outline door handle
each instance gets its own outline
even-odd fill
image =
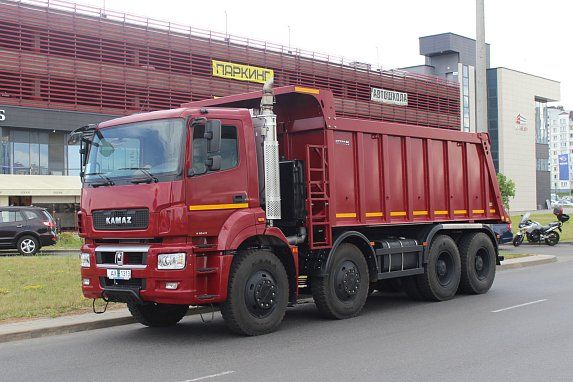
[[[21,228],[24,226],[21,224],[16,226],[17,228]]]
[[[233,203],[242,203],[246,202],[246,196],[244,195],[234,195],[233,198]]]

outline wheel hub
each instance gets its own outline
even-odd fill
[[[438,281],[442,286],[446,286],[452,281],[454,272],[454,264],[452,256],[449,252],[444,251],[437,258],[435,266],[435,270]]]
[[[276,307],[278,291],[276,281],[269,272],[263,271],[258,271],[250,277],[246,285],[245,292],[245,302],[249,312],[255,316],[260,318],[268,316],[274,309]]]
[[[445,261],[441,259],[437,261],[437,272],[439,277],[444,277],[446,274],[447,276],[447,265]]]
[[[474,262],[476,275],[479,280],[484,280],[488,275],[492,266],[490,259],[490,254],[486,248],[480,248],[476,253]]]
[[[480,256],[476,256],[475,261],[475,265],[476,271],[481,272],[483,269],[484,265],[484,261],[482,257]]]
[[[343,301],[351,300],[356,296],[360,288],[360,280],[361,282],[360,274],[356,265],[351,261],[344,261],[339,267],[335,275],[335,290],[338,298]]]

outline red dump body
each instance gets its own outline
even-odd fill
[[[452,221],[485,222],[506,221],[508,217],[503,209],[490,149],[489,136],[483,132],[479,134],[394,123],[336,117],[331,91],[290,86],[275,89],[280,156],[288,160],[304,160],[306,173],[308,222],[311,248],[329,247],[332,242],[331,229],[337,227],[443,222]],[[184,104],[184,107],[212,106],[229,107],[258,108],[261,92],[246,94]],[[327,236],[319,240],[312,237],[317,229],[326,229]]]

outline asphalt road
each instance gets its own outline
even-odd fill
[[[312,303],[290,308],[279,331],[269,335],[251,338],[235,336],[226,329],[218,313],[213,322],[203,324],[199,317],[186,317],[179,326],[166,329],[149,329],[136,324],[73,334],[0,344],[0,381],[80,381],[84,380],[161,381],[368,381],[372,380],[439,381],[514,381],[571,380],[573,372],[573,265],[572,246],[557,246],[552,253],[562,255],[557,263],[499,272],[490,294],[479,296],[459,296],[449,302],[435,303],[412,302],[402,295],[376,294],[371,297],[360,317],[343,321],[322,320]]]

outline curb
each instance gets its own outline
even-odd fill
[[[108,312],[105,314],[115,316],[108,318],[101,318],[92,313],[84,314],[76,316],[65,316],[52,319],[41,319],[19,322],[10,324],[0,325],[0,343],[50,336],[72,333],[137,323],[126,309]],[[213,311],[211,307],[196,307],[190,309],[187,316],[209,313]],[[62,321],[61,325],[53,321]],[[214,311],[219,311],[216,307]]]
[[[499,270],[516,269],[525,267],[545,264],[552,263],[557,261],[557,257],[552,255],[532,255],[527,257],[505,260],[502,263],[498,268]]]

